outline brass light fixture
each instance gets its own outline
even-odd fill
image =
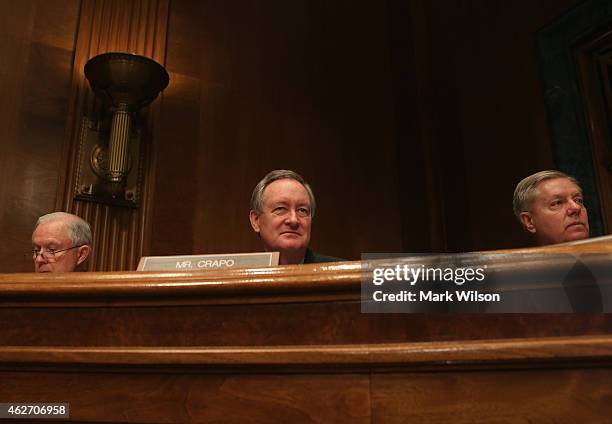
[[[147,57],[126,53],[112,52],[96,56],[87,62],[84,69],[85,75],[97,97],[101,99],[103,107],[99,119],[94,121],[84,116],[80,138],[79,155],[75,192],[75,198],[120,206],[137,207],[140,193],[140,182],[142,178],[142,149],[140,145],[140,126],[138,122],[138,112],[153,101],[169,82],[169,77],[164,67]],[[103,118],[110,113],[110,119]]]

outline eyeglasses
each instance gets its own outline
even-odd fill
[[[56,254],[63,252],[76,248],[82,247],[84,245],[73,246],[68,248],[59,250],[50,248],[50,249],[43,248],[39,249],[32,249],[32,255],[34,259],[40,254],[44,260],[52,261],[56,259]]]

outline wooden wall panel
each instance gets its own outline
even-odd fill
[[[248,204],[253,186],[271,169],[288,168],[300,172],[313,185],[320,212],[314,221],[312,247],[328,254],[357,259],[362,251],[402,250],[401,236],[398,232],[400,216],[397,179],[398,168],[393,133],[393,96],[389,82],[388,41],[386,37],[387,13],[385,6],[372,1],[353,4],[303,1],[244,2],[239,4],[214,1],[192,2],[183,0],[172,2],[168,40],[168,69],[179,74],[174,79],[195,89],[199,87],[197,105],[182,89],[166,92],[163,115],[174,114],[166,107],[180,107],[186,113],[166,123],[178,137],[166,136],[161,144],[169,146],[165,164],[158,160],[158,170],[167,174],[178,166],[194,166],[190,171],[174,170],[182,184],[157,189],[154,224],[160,231],[152,241],[152,254],[167,253],[173,245],[184,249],[193,236],[191,249],[195,252],[251,251],[263,248],[248,223]],[[194,130],[192,113],[199,112],[199,127]],[[178,200],[184,205],[172,208],[167,205]]]
[[[441,196],[443,249],[450,251],[462,251],[524,246],[531,243],[513,216],[511,204],[514,187],[523,177],[540,170],[553,167],[534,39],[536,31],[575,5],[576,0],[528,2],[510,2],[478,0],[467,2],[426,1],[414,0],[406,18],[413,24],[404,28],[414,38],[417,96],[414,101],[425,108],[419,116],[418,124],[425,143],[437,149],[430,165],[440,184],[433,187]],[[393,1],[396,10],[402,11],[397,2]],[[404,204],[403,214],[410,205]]]
[[[0,369],[0,388],[5,402],[23,402],[32,399],[42,402],[70,402],[72,420],[82,422],[131,422],[146,423],[225,422],[236,423],[245,422],[410,423],[452,422],[457,423],[592,422],[607,423],[611,412],[609,383],[612,373],[609,368],[588,369],[577,364],[571,369],[495,371],[486,370],[455,372],[442,365],[429,372],[378,373],[337,371],[299,373],[295,372],[216,372],[179,368],[170,372],[153,367],[132,369],[124,367],[81,367],[70,370],[54,366],[29,372]]]
[[[53,2],[25,0],[17,2],[0,2],[0,61],[2,68],[0,75],[0,85],[2,92],[0,99],[0,125],[2,132],[0,147],[0,231],[4,236],[0,248],[0,269],[4,272],[31,271],[33,267],[30,251],[32,230],[38,216],[53,211],[60,172],[60,161],[70,94],[70,78],[80,1],[74,0]]]
[[[208,252],[261,250],[246,218],[251,188],[271,168],[291,168],[300,172],[312,183],[321,208],[313,226],[313,248],[338,256],[354,258],[367,251],[464,251],[518,246],[530,243],[511,213],[511,197],[516,182],[533,171],[553,167],[539,82],[533,32],[572,6],[575,0],[541,2],[526,13],[526,3],[449,4],[437,2],[359,2],[351,4],[312,2],[247,2],[239,6],[217,1],[192,2],[184,0],[171,3],[168,66],[182,85],[168,100],[180,113],[166,109],[164,145],[169,146],[163,162],[157,164],[158,172],[168,175],[164,187],[158,187],[153,223],[160,230],[152,239],[152,254],[181,251]],[[192,172],[174,170],[183,163],[193,167]],[[196,100],[189,91],[199,90]],[[198,112],[199,128],[193,125]]]
[[[612,145],[610,141],[609,117],[611,116],[612,96],[611,80],[612,72],[610,65],[612,58],[609,52],[612,45],[612,31],[608,30],[601,34],[596,34],[589,39],[582,41],[580,45],[576,47],[576,59],[577,70],[580,80],[580,89],[583,94],[585,108],[593,154],[593,163],[598,182],[603,224],[604,228],[609,232],[612,228]]]
[[[369,314],[360,312],[362,270],[384,263],[345,262],[224,271],[132,272],[41,274],[0,274],[0,398],[5,402],[70,402],[71,420],[81,422],[382,422],[569,422],[608,422],[612,408],[612,314]],[[554,259],[542,261],[542,254],[565,251],[574,254],[612,250],[612,236],[592,242],[502,253],[493,264],[499,277],[532,268],[527,287],[513,287],[529,297],[529,288],[559,287],[559,279],[543,277],[560,264]],[[433,258],[434,264],[464,263],[472,254]]]
[[[3,343],[24,346],[42,345],[51,346],[74,345],[117,346],[222,346],[255,346],[268,344],[283,345],[371,343],[393,343],[441,340],[475,340],[499,338],[545,337],[612,334],[612,317],[608,315],[536,314],[486,314],[461,316],[440,314],[361,314],[359,302],[316,303],[276,305],[238,305],[178,307],[114,307],[110,308],[76,307],[61,310],[56,306],[45,308],[3,308],[0,314],[0,339]]]
[[[474,313],[452,314],[453,310],[469,310],[458,305],[432,305],[419,309],[430,313],[361,313],[363,270],[383,266],[395,266],[398,262],[396,261],[345,262],[261,268],[201,271],[158,272],[35,274],[0,274],[0,345],[40,346],[211,346],[304,345],[414,342],[418,341],[573,336],[591,334],[612,334],[612,314]],[[515,287],[498,288],[502,297],[512,294],[504,305],[511,308],[512,299],[532,299],[530,310],[541,310],[533,295],[572,299],[572,292],[559,293],[564,274],[556,273],[563,261],[556,254],[581,255],[584,264],[601,276],[601,256],[593,257],[589,252],[612,252],[612,235],[585,243],[579,242],[550,247],[487,253],[489,268],[495,268],[495,281],[499,282],[521,273],[525,283]],[[468,263],[475,258],[470,253],[461,255],[435,255],[429,258],[431,264],[444,268],[459,263]],[[609,289],[610,281],[600,278],[598,283],[603,294]],[[407,257],[401,261],[412,265],[418,257]],[[450,313],[431,313],[436,310]]]
[[[63,402],[70,399],[71,408],[70,415],[71,421],[84,422],[184,423],[193,422],[259,423],[278,422],[337,422],[370,423],[369,380],[367,374],[345,374],[338,378],[332,375],[320,374],[211,374],[193,373],[182,370],[177,373],[161,372],[155,369],[131,372],[118,368],[107,372],[98,369],[87,371],[87,379],[77,372],[24,373],[0,371],[0,390],[6,402],[15,402],[26,397],[46,402]],[[36,384],[32,384],[32,375],[36,375]]]
[[[154,197],[149,218],[153,229],[150,244],[150,253],[159,255],[188,254],[193,252],[193,239],[200,236],[194,229],[195,216],[199,213],[197,201],[199,190],[205,191],[214,182],[206,181],[203,185],[199,184],[202,167],[198,160],[198,153],[200,142],[199,133],[202,97],[200,91],[200,67],[204,42],[202,35],[203,23],[198,2],[180,1],[172,1],[168,27],[166,66],[170,76],[170,84],[164,93],[164,100],[159,116],[159,141],[156,145],[156,160],[152,169],[156,177],[155,188],[151,193]]]
[[[533,39],[534,32],[573,6],[577,1],[508,2],[378,1],[368,0],[353,3],[313,1],[232,2],[179,0],[88,1],[66,0],[55,2],[27,1],[1,4],[0,54],[7,65],[0,78],[5,93],[0,100],[3,141],[0,145],[0,228],[8,239],[0,248],[0,270],[30,271],[29,238],[38,215],[57,209],[73,210],[93,222],[97,250],[88,268],[109,270],[134,268],[140,255],[258,250],[262,249],[247,220],[249,196],[254,185],[270,168],[291,168],[303,174],[314,186],[320,212],[313,225],[313,247],[321,252],[352,259],[367,251],[460,251],[519,246],[529,242],[511,214],[510,201],[515,183],[525,175],[552,165]],[[148,55],[167,66],[171,76],[170,87],[152,107],[145,198],[139,211],[125,211],[72,200],[74,144],[81,115],[90,111],[92,98],[81,71],[87,59],[99,52],[120,49]]]
[[[547,370],[491,371],[473,371],[448,373],[380,374],[372,376],[372,422],[399,423],[424,423],[439,422],[470,423],[478,422],[487,423],[559,422],[563,423],[582,422],[608,422],[611,409],[603,394],[607,389],[612,373],[610,369],[590,369]],[[431,396],[437,392],[440,396]]]

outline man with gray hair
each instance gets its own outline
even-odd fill
[[[309,249],[312,219],[314,218],[316,206],[314,195],[310,186],[300,175],[290,170],[275,170],[267,174],[256,186],[251,197],[251,208],[249,216],[252,228],[260,237],[266,251],[276,251],[280,252],[279,265],[327,262],[342,260],[335,258],[317,254]]]
[[[525,229],[534,236],[537,245],[547,245],[585,239],[589,237],[589,229],[588,214],[583,199],[582,191],[577,181],[573,178],[559,171],[547,170],[528,176],[518,183],[514,193],[513,204],[514,214]]]
[[[91,251],[92,237],[89,224],[78,216],[63,212],[54,212],[40,217],[37,222],[32,237],[33,248],[32,253],[36,272],[72,272],[87,259]]]

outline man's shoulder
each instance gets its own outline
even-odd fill
[[[310,249],[307,249],[304,260],[304,264],[322,263],[329,262],[334,262],[345,261],[345,259],[338,258],[325,255],[319,254],[315,252]]]

